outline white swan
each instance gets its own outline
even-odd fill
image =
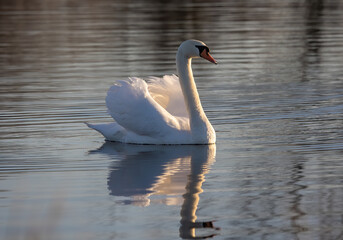
[[[116,122],[105,124],[86,124],[91,128],[99,132],[108,140],[126,143],[145,144],[213,144],[216,140],[216,135],[214,130],[203,110],[193,76],[191,65],[191,59],[201,57],[211,62],[216,64],[215,60],[209,53],[209,49],[204,42],[196,40],[187,40],[182,43],[178,49],[176,57],[177,70],[179,78],[174,75],[161,78],[151,78],[146,81],[138,78],[132,78],[122,81],[117,81],[108,91],[106,99],[106,103],[109,113]]]

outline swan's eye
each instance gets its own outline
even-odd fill
[[[209,52],[210,52],[208,47],[206,46],[196,46],[199,50],[199,55],[200,57],[202,53],[205,49],[206,52],[206,54],[207,56]]]

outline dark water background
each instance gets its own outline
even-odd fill
[[[38,1],[0,0],[0,239],[174,239],[200,236],[220,239],[343,239],[343,1],[167,1],[128,1],[92,0]],[[100,135],[86,127],[83,122],[110,122],[111,118],[107,115],[104,100],[107,90],[114,80],[133,76],[142,77],[175,74],[175,54],[179,43],[188,38],[198,39],[207,43],[219,64],[215,66],[200,60],[193,61],[193,69],[203,106],[217,133],[217,145],[212,147],[180,146],[130,146],[106,143]]]

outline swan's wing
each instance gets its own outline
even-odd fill
[[[106,99],[106,103],[109,113],[113,118],[117,122],[124,128],[130,132],[143,136],[152,137],[167,135],[171,129],[179,129],[179,121],[168,112],[152,98],[148,90],[148,85],[144,80],[137,78],[130,78],[125,81],[117,81],[108,91]]]
[[[148,89],[153,99],[170,113],[174,116],[183,117],[188,117],[188,114],[186,108],[182,91],[180,86],[179,79],[176,75],[166,75],[162,77],[164,78],[151,77],[147,80],[148,84]]]

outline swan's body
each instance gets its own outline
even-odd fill
[[[202,42],[195,40],[187,40],[181,44],[178,50],[176,58],[177,70],[179,78],[174,75],[161,78],[152,78],[147,81],[137,78],[130,78],[124,81],[119,81],[110,88],[107,94],[106,103],[109,113],[115,121],[114,123],[93,125],[94,124],[86,124],[90,127],[98,131],[108,140],[126,143],[147,144],[210,144],[215,143],[216,139],[215,131],[204,113],[195,84],[191,67],[191,59],[200,56],[214,63],[216,63],[209,53],[207,46]]]

